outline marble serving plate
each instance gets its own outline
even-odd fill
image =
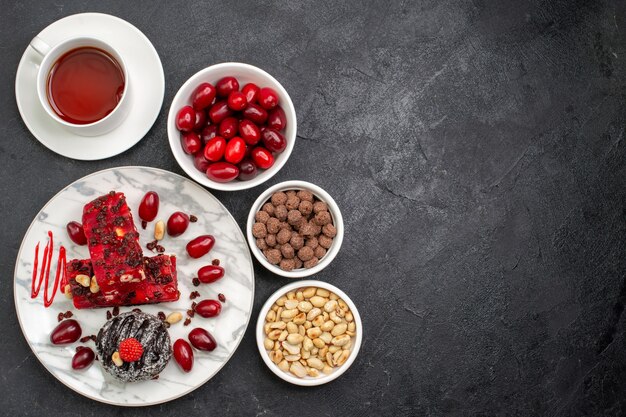
[[[25,338],[36,356],[48,371],[69,388],[89,398],[111,404],[125,406],[143,406],[166,402],[184,395],[206,383],[226,364],[242,339],[250,318],[254,294],[254,275],[251,257],[243,234],[228,210],[210,193],[188,179],[163,170],[146,167],[122,167],[101,171],[82,178],[66,187],[51,199],[36,216],[25,235],[17,257],[14,281],[14,293],[17,316]],[[40,242],[40,266],[43,249],[47,241],[47,231],[54,232],[55,242],[51,271],[51,282],[54,277],[59,244],[67,249],[67,259],[89,258],[87,246],[76,246],[67,236],[65,225],[72,220],[81,220],[83,204],[112,190],[124,192],[140,233],[140,242],[146,256],[151,256],[145,245],[153,239],[154,221],[144,230],[140,227],[137,211],[140,200],[148,190],[156,191],[160,197],[160,208],[157,218],[166,221],[170,214],[177,210],[196,215],[198,219],[183,235],[176,238],[166,236],[162,243],[168,254],[176,254],[178,261],[178,279],[181,296],[178,302],[139,306],[145,312],[155,314],[161,310],[166,314],[175,311],[185,312],[191,306],[190,291],[198,290],[203,297],[196,299],[217,298],[218,293],[223,293],[227,300],[219,317],[207,319],[196,316],[188,327],[179,322],[169,329],[172,342],[179,338],[186,338],[189,331],[195,327],[203,327],[213,334],[219,344],[214,352],[194,351],[195,361],[193,370],[185,375],[172,360],[156,380],[125,384],[118,382],[105,372],[97,361],[84,371],[72,371],[71,360],[78,342],[64,346],[54,346],[49,341],[50,332],[57,324],[57,314],[71,309],[83,330],[83,336],[97,333],[106,320],[106,309],[75,310],[70,299],[59,293],[49,308],[43,306],[43,287],[38,298],[31,299],[31,281],[35,246]],[[226,272],[225,277],[214,283],[194,287],[190,281],[200,267],[209,263],[215,258],[219,259]],[[202,234],[212,234],[216,240],[215,246],[208,255],[196,260],[190,258],[185,251],[185,244],[194,237]],[[121,307],[122,312],[130,310],[134,307]],[[93,341],[85,344],[95,349]]]

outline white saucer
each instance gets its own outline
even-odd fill
[[[66,130],[49,117],[37,97],[36,78],[41,58],[29,45],[22,57],[17,70],[15,87],[16,99],[20,114],[29,130],[44,146],[57,153],[66,157],[81,160],[98,160],[120,154],[133,146],[144,137],[154,123],[159,113],[163,102],[165,85],[163,69],[160,59],[153,45],[145,35],[133,25],[119,18],[109,15],[97,13],[84,13],[66,17],[53,23],[40,32],[38,36],[52,46],[70,36],[94,36],[107,41],[123,56],[129,72],[131,94],[133,101],[129,115],[119,127],[104,135],[96,137],[85,137],[76,135]]]

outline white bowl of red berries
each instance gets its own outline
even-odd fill
[[[295,145],[297,124],[294,106],[287,92],[279,82],[268,73],[254,66],[241,63],[221,63],[206,68],[198,72],[186,81],[173,99],[169,112],[167,125],[169,142],[174,156],[181,167],[190,177],[199,183],[210,188],[227,191],[232,191],[252,188],[266,181],[276,174],[287,161]]]

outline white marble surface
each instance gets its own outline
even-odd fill
[[[118,405],[138,406],[165,402],[184,395],[208,381],[229,360],[242,338],[250,318],[254,294],[254,273],[248,246],[239,227],[226,208],[206,190],[184,177],[159,169],[144,167],[122,167],[97,172],[81,179],[68,186],[51,199],[38,214],[25,235],[16,261],[14,291],[17,314],[25,337],[38,359],[60,381],[77,392],[95,400]],[[83,335],[96,334],[106,320],[106,309],[74,310],[71,301],[59,293],[50,308],[43,307],[43,287],[37,299],[29,298],[35,245],[40,241],[40,260],[47,240],[47,230],[53,231],[55,238],[55,249],[51,271],[55,270],[59,244],[66,246],[68,259],[88,257],[87,246],[75,246],[67,236],[65,225],[72,220],[80,221],[84,204],[96,197],[111,190],[124,192],[141,236],[140,241],[146,255],[151,255],[144,245],[151,240],[155,221],[150,223],[145,231],[141,229],[137,213],[139,202],[147,190],[156,191],[160,197],[160,208],[157,218],[166,221],[170,214],[178,210],[196,215],[199,222],[191,224],[182,236],[175,238],[167,237],[162,241],[167,253],[177,255],[178,280],[181,296],[178,302],[139,307],[149,313],[180,311],[184,313],[191,305],[190,292],[197,289],[203,297],[196,299],[217,298],[218,293],[224,293],[227,299],[219,317],[208,319],[196,316],[188,327],[184,327],[181,322],[170,327],[172,342],[187,335],[193,327],[203,327],[212,333],[218,342],[218,348],[210,353],[195,351],[194,369],[188,375],[179,370],[173,359],[157,380],[123,384],[112,379],[97,362],[85,371],[72,371],[71,360],[78,342],[67,346],[54,346],[49,341],[49,334],[57,324],[57,314],[72,309],[83,330]],[[210,262],[217,257],[225,269],[225,277],[216,283],[193,287],[190,281],[200,267]],[[213,234],[217,242],[209,254],[197,260],[191,259],[184,249],[188,241],[200,234]],[[128,311],[133,307],[123,307],[120,311]],[[95,349],[92,341],[86,344]]]

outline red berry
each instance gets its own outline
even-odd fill
[[[198,132],[202,130],[206,124],[206,114],[204,110],[197,110],[196,112],[196,116],[193,130]]]
[[[87,347],[81,347],[81,349],[76,352],[72,359],[72,367],[74,370],[78,370],[86,368],[93,363],[95,358],[95,354],[91,348]]]
[[[244,109],[247,105],[246,96],[242,92],[234,91],[229,94],[227,102],[230,108],[235,111],[240,111]]]
[[[208,167],[206,173],[207,177],[212,180],[216,182],[221,182],[223,183],[231,181],[237,177],[239,173],[238,168],[234,165],[230,163],[226,162],[215,162]]]
[[[257,147],[253,149],[251,154],[253,161],[258,168],[263,169],[267,169],[271,167],[274,163],[274,158],[271,152],[264,148],[260,147]]]
[[[177,211],[170,216],[167,222],[167,231],[170,236],[175,237],[183,234],[186,230],[189,224],[189,216],[183,212]]]
[[[221,121],[219,125],[219,135],[227,139],[233,138],[237,134],[238,128],[238,120],[234,117],[227,117]]]
[[[224,152],[226,147],[226,143],[225,139],[220,136],[215,136],[207,142],[204,151],[204,157],[209,161],[213,162],[217,162],[221,160],[224,155]]]
[[[190,257],[195,258],[200,258],[211,250],[214,245],[215,241],[214,237],[210,235],[201,235],[190,241],[186,246],[186,250]]]
[[[243,118],[250,120],[258,125],[263,125],[266,121],[268,116],[267,111],[258,105],[253,103],[249,103],[247,107],[243,111]]]
[[[257,125],[253,122],[244,118],[243,120],[239,121],[239,129],[238,129],[240,137],[249,145],[256,145],[259,141],[261,137],[261,132]]]
[[[261,139],[264,145],[269,151],[278,153],[283,152],[287,144],[286,140],[282,134],[275,130],[270,128],[265,128],[261,134]]]
[[[200,152],[194,155],[194,166],[200,171],[204,173],[210,164],[210,163],[205,157],[203,152]]]
[[[125,362],[133,362],[137,361],[142,358],[143,352],[143,347],[141,343],[135,338],[128,338],[121,341],[118,348],[119,354],[121,359]]]
[[[194,309],[196,313],[205,318],[215,317],[220,314],[222,306],[220,302],[216,300],[209,299],[207,300],[203,300],[198,303]]]
[[[68,235],[72,241],[78,245],[86,245],[87,241],[82,224],[75,221],[72,221],[67,224],[66,228]]]
[[[223,97],[227,97],[233,92],[239,90],[239,84],[236,78],[231,76],[227,76],[219,80],[216,85],[217,92],[218,96]]]
[[[252,83],[247,83],[249,84],[244,85],[242,89],[242,92],[245,96],[247,103],[255,103],[260,89],[256,84]]]
[[[244,181],[249,180],[257,176],[258,171],[256,166],[250,159],[246,158],[240,162],[238,166],[240,172],[237,178]]]
[[[140,203],[138,211],[139,217],[144,220],[148,222],[153,221],[156,217],[158,212],[159,206],[159,197],[157,193],[153,191],[150,191],[145,194]]]
[[[193,352],[191,347],[188,342],[183,339],[177,339],[173,346],[173,352],[174,358],[177,363],[184,372],[190,372],[193,366]]]
[[[52,332],[50,336],[50,340],[52,344],[58,345],[63,344],[67,344],[75,342],[79,339],[82,333],[82,329],[77,321],[73,319],[68,319],[70,320],[65,320],[59,323]]]
[[[263,87],[265,88],[261,88],[258,94],[258,102],[260,106],[267,110],[270,110],[274,108],[278,105],[279,99],[277,92],[273,89],[268,87]]]
[[[225,150],[224,157],[226,161],[233,164],[237,164],[244,158],[246,150],[246,145],[243,139],[239,137],[233,137],[227,144]]]
[[[183,151],[187,154],[194,154],[198,152],[201,148],[202,144],[201,140],[197,133],[193,132],[184,132],[181,137],[181,144]]]
[[[188,338],[191,343],[196,349],[204,351],[213,351],[217,347],[217,343],[211,334],[206,330],[202,328],[195,328],[189,333]]]
[[[212,124],[205,127],[202,131],[200,136],[205,146],[207,142],[214,137],[217,136],[218,127],[217,126]]]
[[[212,104],[215,98],[216,94],[216,88],[212,84],[208,83],[201,83],[196,89],[193,94],[193,108],[197,110],[201,110],[206,108]]]
[[[176,125],[179,130],[184,132],[188,132],[193,129],[195,124],[196,116],[194,109],[190,106],[185,106],[180,109],[177,115],[176,121]]]
[[[202,267],[198,271],[198,279],[203,283],[212,283],[220,279],[224,276],[224,268],[216,265],[207,265]]]
[[[270,128],[274,129],[278,131],[282,130],[286,128],[286,116],[284,111],[279,105],[269,112],[268,116],[267,125]]]
[[[228,106],[226,101],[218,101],[210,108],[208,113],[209,117],[214,124],[218,124],[227,117],[232,115],[232,110]]]

